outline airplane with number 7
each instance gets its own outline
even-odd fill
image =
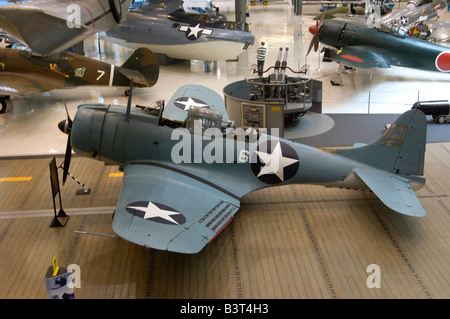
[[[127,107],[95,103],[80,104],[73,121],[69,116],[58,124],[60,130],[69,135],[63,167],[63,184],[68,176],[72,149],[80,155],[122,168],[124,174],[122,187],[112,222],[112,229],[119,236],[133,243],[151,248],[189,254],[199,252],[225,228],[239,209],[241,198],[250,192],[267,187],[297,183],[372,190],[384,204],[392,210],[410,216],[420,217],[427,214],[412,189],[420,189],[425,183],[425,179],[416,175],[423,175],[427,123],[425,115],[419,110],[415,109],[402,114],[388,130],[374,143],[349,149],[340,149],[333,153],[324,152],[315,148],[261,133],[249,132],[234,127],[227,115],[223,100],[218,93],[198,85],[187,85],[180,88],[166,105],[162,100],[147,106],[131,107],[131,89]]]
[[[156,57],[149,49],[143,48],[138,49],[120,66],[116,66],[73,53],[67,52],[56,53],[51,55],[38,55],[26,50],[0,49],[0,113],[4,113],[7,107],[6,100],[12,95],[18,95],[42,92],[58,89],[88,85],[95,86],[120,86],[129,87],[131,77],[138,87],[150,87],[156,84],[159,74],[159,65]]]

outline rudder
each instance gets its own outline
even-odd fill
[[[140,73],[140,79],[133,76],[135,82],[143,84],[150,87],[156,84],[159,76],[159,64],[156,55],[150,50],[146,48],[140,48],[135,50],[133,54],[124,62],[121,68],[124,72],[122,73],[127,73],[126,70],[136,71]]]

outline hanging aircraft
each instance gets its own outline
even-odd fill
[[[440,13],[446,7],[450,0],[423,0],[419,2],[411,1],[404,8],[392,11],[389,5],[392,4],[385,1],[380,1],[366,0],[365,5],[360,6],[363,10],[352,10],[352,14],[347,14],[349,9],[346,7],[340,7],[325,11],[325,19],[331,19],[335,18],[352,23],[364,23],[369,27],[374,27],[389,33],[392,29],[400,27],[408,29],[408,35],[414,36],[426,40],[436,42],[440,42],[448,40],[450,33],[450,24],[439,21]],[[313,19],[320,20],[322,14],[319,14]]]
[[[307,55],[313,47],[316,52],[320,42],[326,46],[326,56],[339,63],[340,67],[336,75],[330,82],[334,85],[342,85],[342,79],[340,73],[344,66],[354,68],[389,68],[393,66],[412,68],[422,70],[450,73],[450,48],[429,42],[407,35],[407,30],[397,27],[389,33],[376,28],[370,28],[365,25],[336,20],[325,20],[323,18],[314,25],[308,29],[313,35]]]
[[[25,2],[10,3],[0,7],[0,27],[5,32],[30,47],[34,52],[42,54],[49,54],[63,51],[81,42],[88,37],[98,32],[112,29],[124,20],[132,0],[80,0],[75,2],[71,0],[30,0]]]
[[[227,21],[225,16],[215,13],[207,13],[197,14],[184,12],[182,1],[174,0],[172,1],[142,4],[138,9],[131,9],[127,16],[127,20],[108,32],[99,38],[130,48],[147,47],[155,53],[174,59],[211,61],[220,61],[235,60],[253,44],[255,37],[249,31],[248,24],[231,21]]]
[[[410,26],[415,23],[421,21],[427,21],[439,17],[439,10],[442,10],[447,7],[448,0],[423,0],[418,2],[412,1],[408,2],[405,8],[400,9],[389,13],[385,15],[381,18],[380,23],[385,26],[389,29],[399,26],[406,27]]]
[[[133,243],[152,248],[182,253],[197,253],[217,236],[239,210],[241,198],[248,193],[267,187],[298,183],[371,190],[392,210],[410,216],[420,217],[427,214],[412,190],[424,185],[425,179],[419,176],[423,174],[427,122],[424,114],[418,110],[411,110],[401,115],[379,140],[370,145],[338,150],[334,155],[308,146],[261,133],[247,132],[233,126],[227,115],[222,97],[214,91],[198,85],[188,85],[180,88],[166,105],[163,100],[145,107],[131,107],[131,93],[126,107],[114,105],[85,103],[79,106],[73,121],[69,115],[57,125],[68,136],[67,149],[63,165],[63,184],[67,179],[73,149],[77,154],[120,167],[124,174],[122,187],[112,222],[113,231],[121,237]]]
[[[349,13],[352,17],[355,15],[365,15],[365,9],[368,5],[368,1],[377,5],[380,9],[380,14],[384,15],[389,12],[391,12],[394,6],[393,0],[367,0],[355,1],[351,0],[345,1],[319,1],[322,5],[319,11],[327,13],[325,19],[330,19],[335,17],[335,15],[341,16]],[[317,5],[318,1],[302,1],[302,4],[313,4]],[[320,19],[320,13],[315,19]],[[336,6],[340,4],[343,6]]]
[[[25,50],[5,49],[0,49],[0,102],[1,106],[0,113],[4,113],[7,107],[6,100],[12,95],[18,95],[41,92],[45,92],[50,90],[89,85],[96,86],[129,86],[131,77],[138,86],[151,87],[156,83],[159,75],[159,68],[156,56],[150,50],[143,48],[137,50],[119,67],[69,52],[62,52],[47,56],[37,55]]]

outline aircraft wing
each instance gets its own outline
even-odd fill
[[[375,67],[382,68],[390,68],[390,65],[386,59],[378,52],[376,48],[372,47],[362,46],[346,46],[342,50],[338,50],[334,60],[343,64],[350,67],[359,68],[371,68]]]
[[[144,162],[134,162],[125,166],[123,184],[113,221],[113,229],[116,234],[129,241],[147,247],[183,253],[197,253],[223,229],[239,209],[240,203],[236,197],[224,190],[195,176],[189,175],[176,169],[159,164]]]
[[[125,19],[126,14],[132,0],[81,0],[75,2],[71,0],[37,0],[9,4],[0,7],[0,28],[15,38],[27,44],[32,50],[41,54],[49,54],[62,51],[82,41],[95,33],[112,29]]]
[[[426,212],[410,186],[407,180],[398,175],[387,173],[383,173],[366,169],[355,169],[355,172],[364,182],[377,196],[383,203],[391,209],[397,212],[410,216],[422,217],[426,215]]]
[[[0,72],[0,95],[14,95],[34,93],[38,93],[48,91],[53,89],[62,88],[60,82],[55,82],[50,79],[45,78],[40,78],[31,74],[22,74],[16,73]],[[1,62],[0,65],[1,68]]]
[[[179,122],[185,121],[188,114],[189,107],[196,107],[207,108],[215,110],[219,110],[222,114],[222,120],[228,120],[228,116],[223,99],[219,94],[212,90],[200,85],[185,85],[178,89],[170,100],[166,105],[164,109],[163,117],[167,119]]]

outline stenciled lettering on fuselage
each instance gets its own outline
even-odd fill
[[[253,157],[251,161],[251,167],[254,174],[259,180],[267,184],[276,184],[284,182],[296,175],[299,168],[299,158],[297,153],[290,145],[278,140],[268,140],[268,141],[261,143],[253,154]]]
[[[200,23],[199,23],[195,26],[180,26],[179,31],[184,32],[185,32],[186,38],[190,40],[195,40],[199,39],[202,35],[211,35],[213,31],[214,30],[200,27]]]

